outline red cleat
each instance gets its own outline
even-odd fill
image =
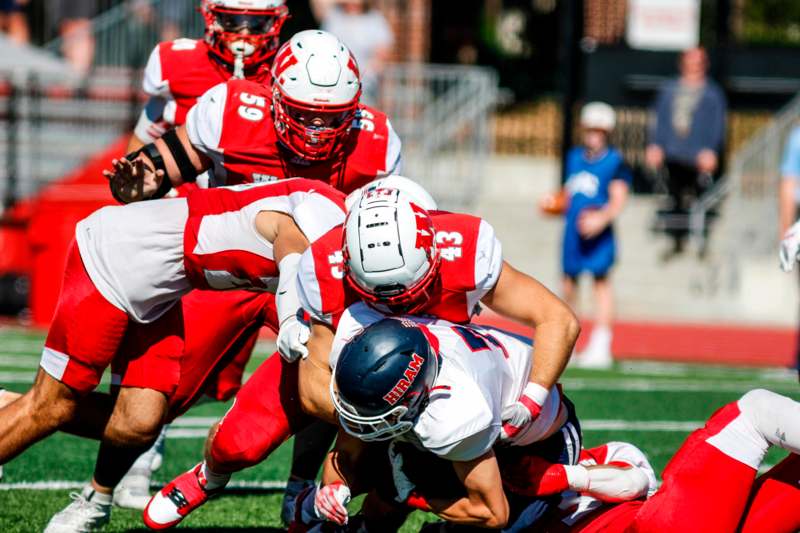
[[[202,463],[197,465],[189,471],[179,476],[164,487],[151,498],[143,513],[143,520],[146,526],[155,530],[164,530],[175,526],[193,511],[202,505],[211,497],[221,492],[223,488],[208,491],[204,487],[204,480],[199,476]]]

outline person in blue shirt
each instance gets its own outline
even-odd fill
[[[613,108],[601,101],[586,104],[581,113],[582,145],[571,148],[566,161],[566,182],[564,188],[568,198],[566,207],[562,254],[563,280],[563,292],[566,301],[575,306],[578,277],[585,272],[594,277],[593,287],[595,307],[594,326],[588,346],[576,359],[578,365],[588,367],[609,367],[613,362],[611,349],[614,303],[613,290],[609,274],[615,262],[616,250],[613,223],[622,211],[626,202],[632,177],[621,153],[609,144],[609,136],[615,127],[615,114]]]

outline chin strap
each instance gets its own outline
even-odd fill
[[[245,79],[245,68],[244,55],[241,51],[235,54],[235,58],[233,74],[233,78],[241,79]]]

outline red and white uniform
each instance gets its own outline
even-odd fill
[[[293,365],[285,364],[279,355],[275,354],[263,364],[244,386],[213,439],[210,452],[215,462],[239,469],[258,464],[282,443],[310,421],[300,413],[297,380],[284,379],[286,372],[296,372]],[[440,271],[441,283],[437,295],[423,312],[453,322],[468,323],[480,299],[495,286],[502,266],[502,248],[491,225],[479,218],[467,215],[444,213],[434,213],[433,218],[444,260]],[[348,305],[356,301],[356,295],[346,288],[343,279],[342,230],[339,226],[311,245],[301,259],[298,274],[298,290],[302,304],[311,316],[335,327]],[[260,391],[276,391],[266,398]]]
[[[480,326],[455,324],[451,322],[413,317],[405,317],[422,326],[434,349],[441,358],[441,365],[429,401],[412,430],[410,441],[422,449],[449,461],[468,461],[481,456],[492,448],[500,435],[503,411],[517,401],[529,379],[531,364],[531,346],[521,340],[494,329]],[[560,392],[555,385],[551,390],[539,416],[531,423],[524,427],[508,442],[513,446],[526,446],[554,434],[565,422],[565,414],[560,417],[561,399]],[[384,314],[360,302],[349,307],[344,313],[338,325],[330,354],[329,365],[334,369],[342,350],[350,340],[368,326],[385,318]]]
[[[797,507],[800,502],[800,461],[795,454],[769,471],[754,485],[758,465],[764,456],[746,442],[750,435],[743,422],[737,401],[717,411],[702,428],[692,433],[668,464],[663,473],[663,484],[655,494],[646,500],[637,500],[608,507],[591,497],[565,493],[556,514],[541,526],[541,531],[551,533],[634,533],[641,532],[676,533],[697,532],[725,533],[738,531],[779,533],[796,531],[800,525]],[[601,464],[625,463],[638,465],[635,460],[608,449],[609,457],[602,457],[602,446],[597,455],[592,449],[583,459]]]
[[[203,94],[217,85],[225,82],[232,77],[232,73],[209,51],[207,43],[201,39],[189,39],[183,38],[158,44],[151,53],[144,71],[143,84],[144,92],[151,97],[161,101],[162,110],[160,121],[162,129],[184,124],[189,111]],[[261,82],[269,82],[269,70],[267,64],[256,75],[255,80]]]
[[[282,147],[276,134],[270,111],[272,95],[269,87],[247,80],[233,79],[207,92],[189,113],[186,124],[187,133],[194,147],[212,159],[214,166],[213,181],[209,186],[270,181],[296,176],[322,181],[346,193],[350,192],[374,180],[397,172],[399,168],[401,144],[386,115],[363,104],[360,108],[343,152],[331,160],[312,162],[306,161]]]
[[[483,219],[469,215],[444,212],[432,212],[431,216],[436,233],[436,239],[443,258],[438,278],[434,283],[434,293],[427,305],[417,314],[433,316],[456,323],[468,323],[478,309],[479,302],[496,284],[502,268],[502,246],[490,224]],[[298,290],[303,307],[314,319],[336,327],[342,314],[347,307],[360,299],[344,280],[341,228],[336,228],[314,243],[303,255],[298,272]]]
[[[139,340],[146,350],[150,344],[141,340],[151,331],[157,334],[152,345],[167,336],[183,339],[183,317],[177,318],[180,308],[173,305],[193,289],[227,290],[244,288],[265,291],[275,290],[279,274],[271,245],[255,229],[255,218],[261,211],[275,211],[290,215],[309,240],[313,240],[344,220],[344,195],[323,184],[303,179],[293,179],[275,183],[193,192],[189,197],[121,206],[104,207],[79,223],[76,229],[77,248],[65,273],[65,283],[43,356],[42,367],[54,377],[81,391],[91,390],[99,381],[99,376],[114,356],[130,321],[153,327],[140,329]],[[69,365],[73,359],[92,371],[92,376],[80,375],[73,380]],[[107,322],[113,335],[93,325]],[[73,277],[80,292],[68,285]],[[174,328],[164,331],[164,323],[174,323]],[[91,301],[97,304],[90,310],[83,301]],[[81,353],[75,356],[73,347]]]

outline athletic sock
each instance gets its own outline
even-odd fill
[[[145,447],[125,448],[113,446],[107,443],[101,443],[100,449],[98,453],[94,473],[94,480],[99,486],[106,487],[113,489],[121,480],[137,460],[149,447]]]
[[[582,465],[562,465],[564,470],[569,489],[576,491],[586,491],[589,487],[589,477],[587,469]]]
[[[208,467],[206,462],[204,460],[199,473],[203,481],[202,485],[207,491],[211,491],[219,489],[225,486],[230,479],[231,475],[229,474],[218,474],[214,472]]]
[[[762,389],[747,392],[738,403],[741,412],[749,418],[765,440],[771,444],[785,449],[795,454],[800,453],[800,404],[790,398]]]
[[[82,492],[82,496],[87,500],[93,503],[105,506],[110,506],[113,498],[112,494],[107,494],[99,492],[91,485],[87,485]]]

